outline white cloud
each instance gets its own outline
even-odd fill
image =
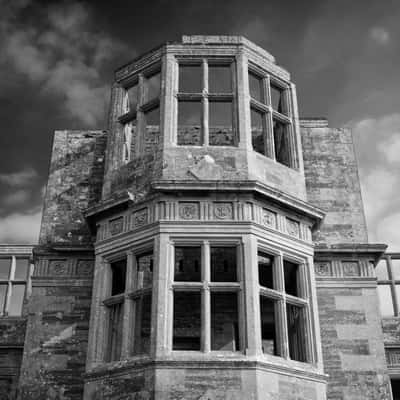
[[[8,173],[4,173],[0,174],[0,183],[6,184],[10,186],[17,187],[26,185],[33,182],[38,176],[38,173],[33,168],[29,167],[25,169],[18,172]]]
[[[28,200],[30,197],[30,191],[22,189],[16,191],[8,193],[3,197],[2,197],[1,201],[2,205],[7,206],[20,206],[26,204]]]
[[[31,213],[14,213],[4,217],[0,218],[0,242],[4,243],[37,244],[41,218],[41,212],[33,212]]]
[[[370,37],[370,38],[378,44],[381,45],[385,45],[389,43],[390,39],[390,34],[385,28],[381,27],[372,27],[369,33]]]
[[[389,139],[379,144],[379,150],[384,154],[386,158],[389,163],[399,163],[400,161],[400,124],[398,127],[398,131],[397,133],[392,135]]]
[[[35,84],[39,84],[47,94],[54,95],[64,102],[63,107],[71,116],[80,119],[85,125],[93,127],[104,120],[105,108],[109,95],[109,84],[103,82],[99,72],[104,62],[110,59],[124,47],[121,43],[96,30],[93,19],[87,7],[74,1],[57,4],[52,4],[41,10],[41,20],[32,25],[18,24],[18,7],[8,6],[9,21],[0,23],[0,33],[5,39],[0,44],[4,62],[11,63],[17,72],[24,75]],[[21,3],[19,10],[26,6],[26,2]]]
[[[388,251],[395,252],[400,252],[400,212],[397,212],[386,217],[381,220],[378,224],[376,230],[376,237],[379,238],[379,242],[385,243],[389,245]]]

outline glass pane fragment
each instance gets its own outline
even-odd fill
[[[279,355],[278,348],[277,349],[276,330],[275,303],[275,301],[264,296],[260,296],[260,308],[261,326],[262,348],[264,354]]]
[[[200,350],[201,324],[201,297],[200,292],[174,292],[173,343],[173,350]]]
[[[281,113],[286,115],[287,113],[284,95],[285,91],[285,90],[273,84],[271,84],[271,105],[273,109]]]
[[[239,351],[238,312],[237,293],[211,293],[211,350],[228,351]]]
[[[143,254],[136,257],[137,269],[137,288],[139,289],[144,288],[148,288],[152,287],[153,271],[153,256],[152,252],[147,254]]]
[[[174,281],[182,281],[201,282],[201,246],[185,247],[180,247],[176,246],[175,249],[175,268]]]
[[[202,84],[202,65],[179,65],[179,91],[185,93],[201,93],[203,85]]]
[[[291,295],[299,297],[300,296],[299,289],[299,265],[291,262],[287,260],[284,260],[283,263],[284,270],[285,292]]]
[[[264,253],[260,252],[258,254],[258,266],[259,282],[260,286],[261,286],[273,289],[274,288],[273,281],[273,276],[274,256]]]
[[[121,356],[122,340],[123,309],[123,303],[119,303],[108,307],[109,313],[108,341],[108,353],[106,357],[106,361],[114,361],[119,360]]]
[[[251,122],[252,140],[252,144],[253,150],[263,155],[266,155],[265,146],[265,128],[263,118],[263,113],[257,111],[251,108]]]
[[[200,101],[190,102],[180,101],[178,104],[178,136],[177,141],[178,145],[202,145],[201,129],[201,125],[202,105]]]
[[[260,102],[265,103],[265,98],[264,100],[263,92],[262,79],[256,75],[250,72],[249,73],[249,86],[250,96],[254,99]]]
[[[28,271],[29,265],[29,259],[17,258],[16,261],[16,267],[14,279],[17,280],[26,280],[27,278]]]
[[[25,285],[23,284],[13,284],[11,290],[11,294],[10,303],[8,309],[8,315],[13,316],[20,316],[22,312],[22,309],[25,292]]]
[[[209,81],[209,93],[232,93],[231,70],[231,65],[209,65],[208,71]]]
[[[11,258],[0,258],[0,279],[4,280],[8,280],[9,278],[10,271],[11,265]]]
[[[234,144],[233,123],[232,118],[232,102],[209,102],[209,144],[214,146],[218,145],[227,146]]]
[[[237,282],[237,266],[236,257],[237,251],[235,247],[214,247],[214,246],[210,248],[211,256],[211,280],[215,282]]]

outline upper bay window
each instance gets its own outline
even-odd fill
[[[154,146],[158,145],[160,130],[160,106],[161,80],[160,67],[156,66],[147,69],[131,78],[125,88],[125,96],[123,104],[123,113],[118,120],[124,125],[123,148],[123,160],[127,162],[137,157],[154,151]]]
[[[234,110],[235,99],[234,80],[234,64],[232,60],[226,59],[199,59],[201,60],[179,61],[179,81],[177,97],[178,101],[178,118],[177,145],[234,146],[236,142]]]
[[[252,144],[253,150],[278,162],[292,168],[296,167],[295,145],[293,135],[293,126],[292,115],[290,104],[290,94],[289,85],[252,67],[248,71],[251,115],[251,126]]]

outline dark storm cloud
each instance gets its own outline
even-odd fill
[[[399,197],[398,152],[400,148],[400,84],[397,73],[400,69],[399,28],[400,4],[396,1],[335,0],[277,1],[173,1],[131,2],[116,0],[111,2],[87,1],[0,0],[1,11],[0,24],[0,118],[3,127],[0,137],[0,226],[24,224],[24,219],[33,226],[40,216],[38,209],[46,177],[52,134],[55,129],[105,128],[105,116],[113,70],[139,54],[166,41],[179,40],[182,34],[242,34],[274,55],[278,63],[288,70],[297,86],[300,114],[306,116],[327,116],[333,126],[348,125],[354,127],[369,224],[372,240],[389,241],[389,234],[400,249],[400,237],[393,234],[395,225],[400,223],[400,218],[393,200]],[[29,171],[37,175],[32,184],[9,185],[11,181]],[[23,240],[22,236],[14,235],[16,240]],[[0,241],[5,236],[0,228]]]

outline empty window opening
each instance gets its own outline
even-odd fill
[[[283,261],[284,272],[285,292],[288,294],[298,297],[300,297],[299,290],[299,265],[294,263],[287,260]]]
[[[201,271],[199,267],[201,264],[201,249],[200,245],[195,247],[175,247],[175,270],[174,281],[182,281],[201,282]]]
[[[152,288],[153,272],[153,253],[148,253],[146,254],[141,254],[136,257],[137,269],[137,289],[146,288]]]
[[[236,255],[237,251],[236,247],[216,247],[212,246],[210,250],[211,254],[211,280],[215,282],[237,282],[237,266]]]
[[[223,145],[233,145],[234,143],[233,125],[232,116],[232,102],[209,102],[209,144],[214,146]]]
[[[394,315],[394,309],[393,305],[391,289],[390,285],[378,285],[377,289],[378,291],[380,310],[381,314],[383,317],[392,316]]]
[[[276,329],[275,306],[275,301],[269,298],[260,295],[260,303],[261,325],[261,329],[262,349],[264,354],[279,355],[278,350],[276,336],[277,338]]]
[[[9,278],[11,266],[11,258],[0,258],[0,279],[3,280],[8,280]]]
[[[161,82],[160,77],[160,73],[158,72],[154,74],[147,77],[144,77],[144,101],[147,102],[155,99],[159,97],[160,95]]]
[[[282,122],[274,118],[273,121],[273,131],[275,151],[275,157],[276,161],[290,167],[290,146],[289,139],[288,124]]]
[[[253,150],[263,155],[266,155],[266,151],[265,134],[266,129],[265,128],[264,113],[254,110],[256,109],[251,109],[251,122],[252,144]]]
[[[135,84],[127,89],[127,95],[128,101],[127,108],[126,112],[134,112],[137,110],[139,91],[138,87],[139,88],[138,84]]]
[[[273,282],[274,270],[273,272],[274,266],[274,257],[265,253],[259,252],[258,255],[258,267],[259,285],[265,287],[270,288],[274,288]]]
[[[151,316],[151,306],[152,298],[151,294],[147,294],[142,296],[134,301],[135,319],[134,332],[133,355],[148,354],[150,350]]]
[[[305,334],[305,324],[304,307],[297,306],[287,303],[286,307],[287,309],[287,319],[289,350],[289,355],[292,360],[300,361],[304,362],[307,361],[306,353]]]
[[[112,279],[111,295],[113,296],[119,294],[123,293],[125,291],[126,277],[126,259],[111,263]]]
[[[387,267],[387,263],[386,259],[382,259],[378,264],[375,269],[375,273],[378,280],[389,280],[388,270]]]
[[[202,105],[200,101],[195,101],[191,102],[185,101],[178,101],[178,145],[202,145],[201,121]]]
[[[201,93],[203,85],[202,80],[202,65],[179,65],[179,91],[185,93]]]
[[[238,310],[237,293],[211,293],[211,350],[228,351],[239,351],[238,317]]]
[[[174,294],[173,333],[173,350],[185,350],[196,351],[200,350],[201,324],[201,297],[200,292],[183,292],[175,291]]]
[[[29,261],[28,259],[16,258],[16,266],[14,279],[17,280],[26,280],[29,269]]]
[[[232,91],[231,69],[231,65],[209,65],[208,69],[209,83],[209,93],[231,93]]]
[[[8,315],[11,316],[16,316],[21,315],[25,292],[25,288],[26,288],[25,284],[15,284],[12,286],[11,297],[10,302],[8,310]]]
[[[118,303],[108,307],[109,316],[108,339],[108,347],[107,345],[108,353],[106,356],[106,361],[114,361],[119,360],[121,356],[122,340],[123,309],[124,303]]]

